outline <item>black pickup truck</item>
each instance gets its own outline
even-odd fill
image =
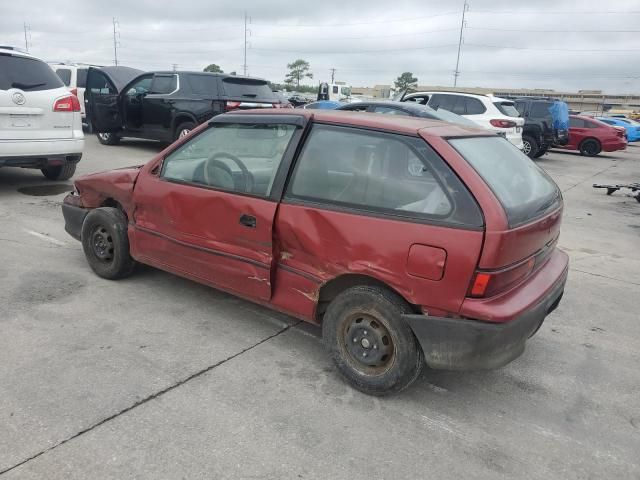
[[[85,94],[85,108],[93,130],[102,144],[116,145],[123,136],[156,140],[169,143],[186,134],[198,125],[221,113],[239,109],[280,107],[280,102],[270,89],[267,80],[233,75],[183,71],[160,71],[146,72],[123,66],[110,67],[91,67],[87,75],[87,86]]]

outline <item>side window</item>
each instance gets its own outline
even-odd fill
[[[117,91],[103,73],[97,70],[94,70],[91,77],[89,77],[89,81],[87,85],[87,89],[92,93],[97,94],[117,94]]]
[[[515,107],[516,109],[522,117],[525,115],[526,108],[526,104],[523,102],[515,102]]]
[[[155,75],[152,82],[149,93],[156,94],[168,94],[176,90],[177,86],[177,75]]]
[[[584,120],[572,117],[570,117],[569,122],[569,127],[572,128],[584,128],[584,124],[585,124]]]
[[[428,96],[423,96],[417,95],[419,96],[412,96],[403,101],[408,102],[412,102],[417,103],[423,105],[427,105],[429,98]]]
[[[365,112],[369,109],[368,105],[351,104],[348,108],[344,108],[340,110],[343,110],[350,111]]]
[[[551,115],[549,108],[551,104],[547,102],[535,102],[532,103],[530,115],[531,117],[540,118],[550,117]]]
[[[78,68],[77,71],[77,79],[76,83],[78,88],[86,88],[86,81],[87,77],[88,69],[84,68]]]
[[[482,114],[486,112],[486,108],[480,100],[472,97],[466,97],[466,115],[473,115]]]
[[[449,95],[434,94],[429,101],[428,105],[433,108],[436,109],[442,108],[446,110],[450,110],[453,104]]]
[[[149,75],[139,79],[134,83],[130,85],[126,93],[129,96],[134,96],[148,93],[150,90],[153,76]]]
[[[209,97],[214,97],[218,95],[218,76],[208,75],[190,74],[186,76],[192,93],[198,95],[205,95]],[[185,75],[181,75],[181,80],[185,78]]]
[[[70,86],[71,80],[71,70],[69,69],[65,69],[61,68],[56,70],[56,73],[60,79],[61,79],[65,86]]]
[[[390,114],[391,115],[409,116],[410,115],[406,112],[399,109],[389,107],[381,106],[376,106],[373,110],[374,113]]]
[[[482,225],[482,218],[477,206],[465,188],[437,154],[421,139],[399,135],[369,132],[353,128],[322,125],[315,125],[298,159],[287,193],[288,198],[299,199],[322,204],[334,205],[416,219],[429,219],[469,225],[469,223]]]
[[[332,93],[334,94],[338,94],[339,92],[339,87],[337,86],[333,86]]]
[[[463,96],[455,95],[450,95],[452,103],[450,107],[446,109],[454,113],[460,115],[466,115],[466,103],[468,98]]]
[[[585,128],[598,128],[599,126],[599,125],[593,122],[587,120],[583,120]]]
[[[161,177],[170,180],[202,185],[228,191],[246,193],[268,198],[278,168],[296,127],[292,125],[280,124],[215,124],[169,154],[163,162]]]

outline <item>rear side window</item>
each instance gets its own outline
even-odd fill
[[[58,69],[55,71],[59,78],[61,79],[65,86],[70,86],[71,80],[71,70],[69,69]]]
[[[548,102],[533,102],[530,111],[530,117],[540,118],[551,117],[551,112],[550,114],[549,108],[553,105]]]
[[[513,102],[494,102],[494,104],[502,114],[512,117],[520,117],[520,112],[516,108]]]
[[[526,104],[523,102],[515,102],[515,107],[518,112],[521,115],[519,116],[524,116],[526,109]]]
[[[152,82],[151,89],[150,93],[155,94],[167,94],[173,92],[177,87],[177,75],[155,75]]]
[[[186,76],[188,82],[192,93],[197,95],[218,96],[218,83],[219,77],[211,75],[199,75],[193,74]]]
[[[481,114],[486,113],[486,108],[479,99],[473,98],[468,96],[465,100],[465,106],[466,114],[470,115]]]
[[[56,74],[48,64],[39,60],[35,59],[5,54],[0,54],[0,90],[7,90],[11,88],[15,88],[27,91],[39,91],[59,88],[64,86],[63,82]]]
[[[434,151],[421,139],[391,134],[375,133],[353,128],[322,125],[315,125],[298,160],[289,188],[288,196],[317,203],[370,212],[385,213],[395,216],[475,228],[482,227],[483,221],[478,206],[457,177]]]
[[[511,227],[523,224],[545,214],[557,206],[561,198],[560,192],[557,186],[546,173],[518,149],[507,140],[498,137],[452,138],[450,143],[472,166],[490,187],[504,208]]]
[[[224,90],[228,97],[238,99],[242,99],[250,101],[252,99],[272,102],[277,100],[267,82],[263,80],[234,77],[227,77],[222,80]]]
[[[77,68],[77,79],[76,83],[78,88],[86,88],[86,84],[88,69],[83,68],[79,68],[78,70]]]

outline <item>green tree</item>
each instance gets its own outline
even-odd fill
[[[298,59],[293,62],[286,65],[289,70],[285,77],[285,83],[290,86],[295,84],[296,88],[300,88],[300,82],[305,78],[313,78],[313,74],[309,72],[310,64],[306,61],[302,59]]]
[[[203,69],[204,72],[217,73],[224,73],[222,69],[216,64],[211,64],[209,65]]]
[[[397,78],[395,82],[394,81],[396,90],[416,90],[417,86],[418,79],[410,72],[404,72]]]

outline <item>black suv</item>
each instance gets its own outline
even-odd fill
[[[200,72],[167,71],[145,72],[127,67],[111,67],[89,68],[85,98],[86,113],[101,144],[116,145],[122,137],[134,137],[169,142],[187,134],[198,125],[221,113],[239,109],[280,107],[280,102],[270,89],[267,80],[247,77]]]
[[[549,97],[506,97],[515,102],[515,107],[519,113],[525,120],[522,137],[523,141],[523,152],[531,158],[537,158],[545,154],[548,149],[555,145],[565,145],[568,141],[568,129],[560,129],[554,128],[554,122],[550,109],[557,100]]]

